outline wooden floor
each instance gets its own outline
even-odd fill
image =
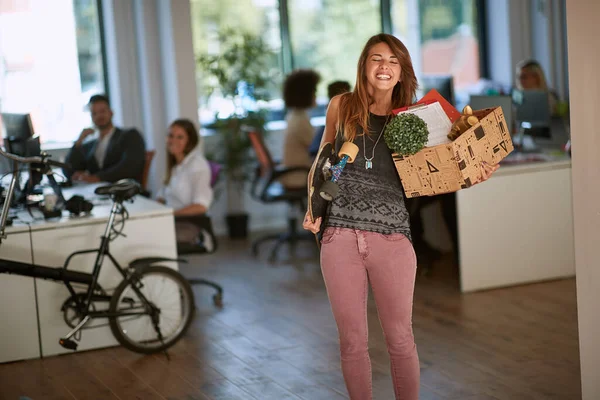
[[[191,257],[191,265],[182,268],[186,276],[200,276],[216,280],[226,288],[224,309],[216,309],[211,305],[211,289],[195,287],[197,314],[189,334],[171,350],[171,362],[162,355],[140,356],[120,347],[0,365],[0,400],[15,400],[24,395],[34,400],[69,399],[157,399],[282,400],[286,399],[331,400],[347,398],[339,364],[336,329],[330,310],[314,249],[300,247],[299,256],[273,264],[250,258],[245,243],[222,243],[218,254]],[[575,288],[574,279],[464,295],[459,294],[456,272],[442,261],[430,275],[418,277],[414,307],[414,328],[421,364],[421,400],[459,399],[464,400],[505,399],[509,400],[546,399],[581,399]],[[373,367],[374,399],[394,399],[388,367],[387,352],[372,300],[369,308],[370,344]]]

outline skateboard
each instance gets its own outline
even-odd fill
[[[339,189],[337,182],[346,164],[354,162],[359,150],[357,146],[351,142],[345,142],[336,156],[332,143],[325,143],[321,146],[308,176],[308,208],[309,216],[313,222],[320,217],[322,218],[321,229],[314,235],[319,247],[323,230],[323,219],[326,213],[329,203],[337,196]]]

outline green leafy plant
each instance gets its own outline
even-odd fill
[[[225,29],[218,34],[219,51],[214,54],[202,54],[196,59],[201,75],[201,86],[209,99],[214,96],[223,104],[228,104],[227,108],[233,111],[224,116],[220,111],[216,113],[214,123],[206,127],[213,130],[220,136],[220,142],[216,151],[211,155],[214,160],[222,164],[224,173],[230,181],[240,183],[248,179],[250,170],[249,166],[254,160],[249,139],[242,127],[247,126],[259,130],[264,134],[267,112],[260,104],[269,99],[269,92],[278,81],[279,73],[275,67],[277,55],[272,51],[264,40],[259,36],[232,29]]]
[[[392,118],[387,125],[384,134],[384,139],[389,148],[395,153],[401,156],[407,156],[412,155],[422,150],[427,142],[429,133],[427,125],[424,120],[412,113],[402,113]]]

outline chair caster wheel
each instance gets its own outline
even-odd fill
[[[254,244],[251,249],[251,252],[253,257],[257,257],[259,253],[259,249],[257,244]]]
[[[213,295],[213,301],[214,305],[220,308],[223,307],[223,303],[222,294],[218,293],[218,294]]]

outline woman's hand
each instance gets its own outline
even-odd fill
[[[319,232],[321,223],[321,217],[319,217],[314,221],[316,222],[311,222],[311,219],[308,211],[307,210],[303,223],[303,228],[306,230],[310,231],[315,234]]]
[[[499,164],[493,165],[491,165],[484,161],[484,162],[481,163],[481,176],[475,183],[475,184],[483,182],[489,179],[492,175],[500,166]]]

